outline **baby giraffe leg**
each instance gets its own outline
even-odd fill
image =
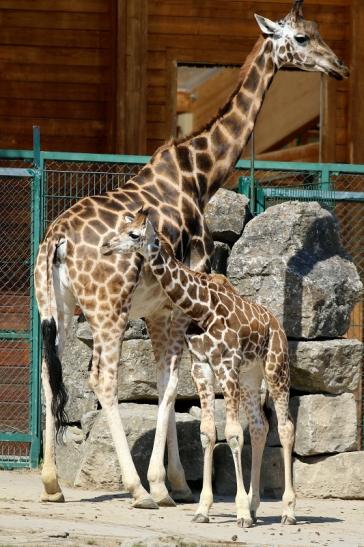
[[[251,440],[252,452],[251,482],[249,492],[250,511],[254,524],[256,521],[256,516],[260,503],[260,478],[262,458],[269,426],[267,420],[261,407],[260,390],[261,381],[263,376],[260,367],[257,366],[252,369],[241,373],[240,383],[241,389],[241,403],[248,420]]]
[[[292,452],[294,441],[294,426],[289,416],[288,409],[289,393],[285,394],[285,395],[273,398],[278,421],[278,430],[280,439],[283,449],[284,462],[285,484],[283,496],[283,503],[282,524],[296,524],[295,511],[296,495],[293,487],[292,470]]]
[[[240,392],[238,375],[232,369],[231,365],[226,367],[224,364],[224,368],[230,371],[229,376],[224,375],[223,378],[219,377],[226,405],[226,420],[225,435],[228,443],[231,449],[235,467],[237,488],[236,499],[235,497],[237,512],[237,523],[239,527],[251,527],[253,522],[251,517],[249,499],[244,487],[242,466],[241,461],[241,456],[244,439],[242,427],[239,420],[239,414]]]
[[[282,382],[278,386],[277,375],[270,375],[268,371],[266,375],[267,386],[274,403],[278,421],[278,430],[281,443],[283,448],[285,481],[283,499],[283,503],[282,524],[296,524],[295,513],[295,505],[296,497],[293,486],[292,473],[292,452],[294,441],[294,426],[289,416],[289,383]],[[286,377],[289,378],[288,362],[283,366],[286,371]]]
[[[214,414],[214,375],[211,368],[207,362],[199,362],[194,360],[191,373],[201,402],[201,421],[200,432],[201,440],[204,456],[203,479],[203,485],[197,510],[193,518],[193,522],[205,523],[209,522],[209,512],[213,502],[212,481],[212,470],[213,452],[216,440],[216,436]]]
[[[168,340],[172,317],[170,307],[167,307],[154,313],[152,317],[145,319],[147,324],[157,365],[157,381],[159,396],[159,405],[162,401],[169,379],[169,370],[166,370],[166,357],[168,345]],[[168,465],[167,470],[167,476],[172,489],[171,496],[173,501],[191,502],[194,500],[185,478],[185,474],[179,457],[176,423],[174,407],[172,406],[170,412],[167,433]],[[169,505],[174,504],[170,500]]]

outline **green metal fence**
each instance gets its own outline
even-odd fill
[[[0,254],[0,467],[37,466],[40,450],[40,403],[39,370],[40,356],[39,323],[33,294],[32,271],[39,241],[46,225],[83,196],[98,194],[121,186],[148,161],[150,157],[40,152],[37,138],[34,152],[0,150],[0,202],[2,207],[0,224],[4,239]],[[272,204],[289,200],[317,200],[334,209],[341,224],[343,244],[352,256],[364,282],[364,166],[259,162],[255,162],[253,176],[249,161],[239,161],[236,167],[236,175],[240,180],[240,191],[250,196],[256,215]],[[363,311],[360,305],[355,311],[350,336],[363,338]]]
[[[0,174],[0,226],[2,237],[0,256],[0,468],[36,467],[39,461],[40,445],[39,351],[39,321],[33,293],[33,268],[40,238],[41,209],[40,205],[41,187],[41,169],[39,153],[9,151],[6,155],[6,162],[1,160]]]

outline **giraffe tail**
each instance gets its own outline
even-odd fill
[[[52,392],[52,398],[51,409],[55,420],[56,434],[57,439],[61,438],[68,420],[65,408],[68,401],[68,395],[63,381],[62,366],[58,355],[57,342],[58,335],[57,324],[51,312],[52,307],[51,304],[53,299],[55,302],[55,295],[53,281],[53,265],[55,254],[57,250],[57,245],[55,241],[51,239],[47,241],[46,261],[47,261],[47,306],[48,311],[47,316],[41,322],[41,326],[43,341],[44,353],[44,357],[47,367],[50,387]]]

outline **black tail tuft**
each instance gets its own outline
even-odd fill
[[[68,397],[62,376],[62,368],[60,360],[57,353],[56,343],[57,328],[54,318],[43,320],[41,325],[44,345],[44,354],[47,365],[49,376],[49,380],[52,393],[52,413],[55,419],[56,433],[57,440],[62,434],[67,423],[67,415],[65,411],[65,407],[68,401]]]

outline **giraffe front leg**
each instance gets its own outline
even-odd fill
[[[161,395],[165,386],[166,386],[160,402],[154,444],[148,471],[148,480],[150,484],[150,490],[154,500],[161,506],[174,506],[175,502],[169,494],[165,484],[164,454],[168,430],[172,436],[172,442],[169,454],[171,458],[171,465],[169,474],[172,480],[172,489],[176,488],[179,493],[185,492],[185,496],[191,496],[190,491],[185,480],[184,472],[179,460],[177,441],[175,421],[171,415],[177,393],[179,365],[183,349],[184,335],[189,319],[180,310],[174,310],[167,346],[167,351],[164,364],[159,373],[159,389]]]
[[[158,507],[150,495],[143,487],[133,461],[131,455],[118,407],[117,390],[117,373],[120,356],[120,338],[123,334],[126,318],[122,318],[109,332],[98,331],[92,324],[94,339],[94,346],[90,379],[90,384],[96,395],[105,413],[117,455],[120,466],[123,484],[133,498],[133,506],[140,508],[157,509]]]
[[[215,397],[214,390],[214,375],[210,366],[207,362],[201,362],[194,360],[191,372],[200,399],[201,407],[201,421],[200,430],[201,440],[204,456],[203,479],[203,484],[198,507],[193,518],[193,522],[204,523],[209,522],[209,512],[213,502],[212,481],[212,472],[213,452],[216,441],[216,436],[214,414],[214,401]]]
[[[250,506],[249,499],[244,487],[241,457],[244,439],[243,434],[243,430],[239,420],[240,391],[238,375],[233,368],[232,363],[228,363],[225,358],[219,370],[227,372],[220,372],[219,377],[226,405],[226,419],[225,436],[232,452],[236,476],[237,490],[235,501],[237,513],[237,523],[239,527],[247,528],[252,526],[253,522],[250,511]]]

